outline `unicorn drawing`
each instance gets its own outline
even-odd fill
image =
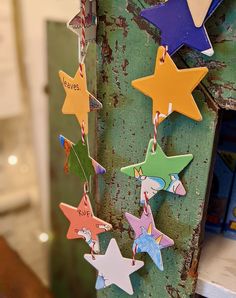
[[[91,248],[94,252],[95,253],[99,253],[100,250],[99,243],[97,240],[92,239],[92,234],[90,230],[84,227],[85,228],[83,228],[79,230],[77,229],[75,232],[80,236],[84,238],[86,242]],[[97,228],[102,229],[105,231],[109,231],[111,228],[111,226],[107,224],[99,224],[98,223]]]
[[[145,201],[145,193],[148,198],[149,199],[155,195],[159,191],[165,188],[165,182],[162,178],[156,177],[150,177],[143,175],[143,172],[141,167],[138,171],[135,167],[134,172],[135,170],[135,178],[142,182],[141,191],[141,203],[143,204]]]
[[[85,240],[86,242],[91,248],[95,253],[99,253],[100,249],[99,248],[99,244],[97,240],[92,239],[92,235],[90,230],[85,228],[80,229],[82,230],[77,230],[76,233],[80,236],[82,236]]]
[[[170,175],[171,181],[171,182],[167,189],[167,191],[183,196],[186,195],[186,191],[184,187],[183,186],[182,182],[179,180],[179,176],[176,174],[172,174]]]
[[[170,178],[171,180],[170,184],[166,187],[166,181],[160,177],[146,176],[143,173],[143,171],[141,167],[138,171],[135,167],[134,170],[135,178],[141,181],[141,198],[140,200],[141,204],[144,204],[146,199],[150,199],[155,195],[161,190],[166,189],[166,191],[183,196],[184,195],[186,194],[186,190],[184,188],[182,183],[179,178],[180,177],[176,174],[170,174]]]
[[[95,290],[99,290],[105,288],[111,284],[109,283],[108,279],[105,278],[104,274],[100,273],[99,274],[98,276],[97,276],[95,288],[97,289]]]
[[[139,237],[135,239],[133,246],[133,250],[137,252],[138,253],[140,253],[147,252],[157,267],[162,271],[164,270],[162,258],[161,253],[162,245],[161,247],[161,242],[163,235],[160,235],[156,240],[152,234],[152,225],[151,223],[146,231],[144,227],[141,227],[142,233]]]

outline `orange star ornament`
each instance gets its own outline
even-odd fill
[[[77,117],[78,123],[79,121],[81,128],[84,123],[84,128],[85,134],[88,134],[88,112],[102,108],[102,105],[93,95],[88,92],[87,87],[86,73],[85,64],[82,64],[82,75],[81,75],[79,67],[73,79],[69,75],[62,71],[59,71],[59,76],[64,88],[66,93],[66,97],[62,109],[62,114],[73,114]]]
[[[191,93],[208,72],[207,67],[202,67],[179,70],[164,47],[160,46],[157,53],[155,71],[153,75],[142,78],[132,81],[132,86],[153,100],[153,120],[155,117],[157,112],[159,112],[159,122],[161,122],[170,114],[175,111],[188,117],[198,121],[202,120],[201,114]]]
[[[85,193],[78,207],[77,208],[64,203],[60,203],[60,208],[68,220],[69,220],[70,224],[67,234],[67,239],[75,239],[79,238],[84,239],[93,250],[94,252],[99,253],[99,244],[97,235],[106,231],[109,231],[112,227],[110,224],[94,216],[91,204],[88,195]]]

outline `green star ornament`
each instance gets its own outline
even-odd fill
[[[161,147],[157,144],[155,152],[152,151],[153,145],[153,139],[151,139],[149,143],[148,148],[146,155],[145,161],[141,163],[121,168],[121,172],[129,176],[134,177],[140,181],[141,181],[141,196],[140,200],[142,205],[148,200],[152,198],[158,191],[163,190],[183,196],[187,193],[182,183],[179,178],[179,173],[191,162],[193,158],[192,154],[181,155],[177,156],[166,156]]]
[[[60,134],[59,139],[61,144],[65,151],[66,155],[66,159],[64,167],[65,172],[70,172],[76,175],[80,178],[82,182],[90,183],[90,177],[99,174],[103,174],[107,171],[101,165],[90,156],[89,148],[87,139],[86,137],[84,145],[81,139],[75,144]]]

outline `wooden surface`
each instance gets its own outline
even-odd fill
[[[151,121],[151,100],[132,88],[130,84],[132,80],[152,73],[154,68],[158,37],[156,30],[138,17],[139,12],[141,7],[149,5],[156,1],[118,1],[98,0],[98,7],[99,20],[98,25],[98,99],[103,102],[104,108],[99,114],[98,152],[99,160],[107,170],[107,174],[99,180],[100,184],[100,207],[99,214],[114,227],[113,232],[101,235],[102,249],[106,248],[108,241],[112,236],[116,238],[125,257],[132,257],[131,249],[133,240],[131,230],[124,217],[124,212],[128,211],[138,216],[141,210],[139,203],[140,188],[135,180],[128,178],[120,172],[120,167],[143,161],[148,142],[153,132]],[[194,160],[181,176],[189,194],[182,198],[165,193],[161,193],[151,202],[156,220],[157,227],[175,241],[175,247],[163,250],[164,272],[159,272],[148,256],[142,255],[146,266],[132,277],[135,293],[134,297],[188,297],[194,292],[196,279],[200,236],[202,219],[205,202],[217,116],[217,112],[211,109],[206,102],[206,94],[200,89],[194,93],[203,116],[203,121],[198,123],[176,114],[171,115],[160,127],[158,132],[160,144],[167,154],[172,155],[190,153],[194,154]],[[99,297],[129,297],[125,293],[113,286],[97,293]]]
[[[10,249],[6,242],[3,238],[0,238],[0,254],[1,258],[0,273],[0,297],[3,298],[48,298],[52,297],[48,290],[43,286],[41,282],[37,277],[22,261],[17,253]]]
[[[199,267],[199,274],[197,286],[197,293],[209,298],[236,298],[236,281],[235,283],[236,270],[235,266],[236,260],[236,241],[229,239],[225,238],[221,235],[218,235],[207,233],[206,238],[202,252]]]

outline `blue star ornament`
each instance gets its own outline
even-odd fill
[[[205,19],[204,23],[201,27],[196,27],[195,25],[186,0],[169,0],[168,2],[157,5],[147,9],[142,10],[140,15],[149,22],[151,23],[161,31],[161,45],[168,46],[168,52],[171,56],[177,51],[184,45],[196,50],[208,56],[212,56],[214,52],[213,48],[204,24],[213,13],[223,0],[213,0]]]

